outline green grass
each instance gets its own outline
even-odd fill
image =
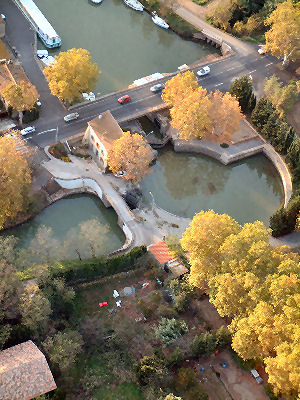
[[[94,395],[96,399],[101,400],[117,400],[115,399],[122,400],[144,400],[144,396],[143,396],[141,391],[138,386],[134,383],[124,383],[120,385],[115,387],[107,387],[101,388],[96,391]]]
[[[207,4],[209,0],[191,0],[198,5],[203,6],[201,5],[206,5]]]
[[[171,28],[176,32],[180,33],[178,34],[185,32],[197,32],[197,30],[194,26],[187,22],[175,13],[168,13],[166,19]]]
[[[260,34],[262,35],[258,35],[251,37],[243,37],[239,38],[240,40],[248,42],[255,44],[265,44],[265,38],[264,34]]]

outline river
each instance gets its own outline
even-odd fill
[[[177,67],[185,63],[189,64],[211,53],[216,53],[216,49],[208,45],[184,40],[170,30],[165,30],[157,26],[152,22],[151,17],[147,12],[137,12],[125,5],[122,0],[103,0],[102,4],[97,6],[92,5],[88,0],[35,0],[36,4],[48,19],[62,39],[62,47],[49,52],[57,55],[61,51],[65,51],[71,48],[83,48],[90,51],[93,61],[97,63],[101,73],[100,78],[97,84],[96,92],[103,94],[122,89],[126,87],[136,79],[157,72],[165,73],[175,71]],[[39,48],[43,48],[42,42],[38,43]]]

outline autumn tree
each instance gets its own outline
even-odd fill
[[[62,331],[64,332],[59,332],[52,337],[48,337],[42,344],[43,347],[46,354],[49,358],[52,363],[58,366],[60,370],[64,372],[68,370],[73,364],[78,354],[82,353],[82,349],[83,341],[81,335],[76,331],[68,330]]]
[[[17,214],[23,211],[27,205],[28,199],[28,192],[31,181],[31,175],[26,158],[17,148],[18,144],[16,138],[6,135],[1,137],[0,138],[0,177],[1,175],[0,184],[0,228],[3,228],[6,221],[17,216]]]
[[[277,7],[266,20],[265,24],[271,28],[265,33],[266,43],[266,51],[277,57],[277,58],[284,57],[283,65],[287,63],[288,59],[294,61],[299,58],[300,52],[300,3],[293,4],[292,0],[289,0],[277,5]]]
[[[279,79],[275,74],[268,79],[267,77],[265,81],[264,88],[265,94],[268,100],[270,100],[273,105],[276,109],[280,117],[285,116],[289,112],[296,102],[298,97],[298,92],[297,85],[295,81],[291,81],[286,85],[279,81]]]
[[[192,71],[187,71],[184,73],[179,73],[171,79],[166,82],[165,88],[162,93],[162,100],[170,106],[174,106],[177,103],[181,103],[184,98],[186,97],[198,88],[198,83],[196,77]]]
[[[109,167],[114,174],[118,173],[121,171],[125,172],[122,178],[130,181],[134,184],[140,181],[144,176],[148,174],[151,170],[149,166],[153,159],[153,152],[145,139],[140,135],[136,133],[132,134],[129,132],[125,132],[120,138],[114,141],[112,148],[109,152],[108,159]]]
[[[1,95],[4,99],[7,104],[17,111],[18,111],[19,115],[20,124],[22,124],[23,112],[27,110],[31,111],[36,103],[39,97],[39,95],[34,85],[27,81],[20,81],[19,84],[12,83],[8,85],[1,91]]]
[[[239,104],[238,100],[229,93],[227,92],[223,94],[223,93],[218,90],[210,93],[210,97],[212,104],[210,111],[210,117],[212,122],[210,130],[207,135],[207,138],[219,143],[225,142],[231,139],[232,135],[236,131],[240,128],[240,124],[243,118]]]
[[[33,283],[29,283],[24,287],[24,292],[20,298],[20,310],[22,317],[22,324],[24,325],[34,332],[44,332],[47,326],[49,319],[50,314],[52,313],[51,306],[49,301],[43,294],[37,285]]]
[[[78,49],[74,48],[64,52],[60,52],[59,56],[55,56],[55,63],[44,69],[44,72],[48,81],[51,93],[56,96],[61,100],[69,104],[81,98],[83,92],[88,92],[94,89],[100,73],[98,69],[97,64],[93,63],[89,51],[81,48]]]

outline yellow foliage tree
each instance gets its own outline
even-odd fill
[[[183,249],[189,253],[191,266],[190,281],[194,286],[202,287],[204,282],[218,273],[221,267],[220,262],[220,256],[219,249],[225,240],[229,235],[238,233],[242,227],[232,218],[225,214],[218,214],[211,210],[208,211],[202,211],[194,216],[192,221],[184,233],[180,242]]]
[[[289,0],[280,4],[277,7],[266,20],[265,24],[271,27],[265,34],[266,42],[266,51],[270,53],[277,58],[284,57],[283,64],[284,64],[290,59],[294,61],[299,58],[300,54],[300,3],[293,4],[292,0]]]
[[[122,137],[114,141],[112,148],[109,152],[108,157],[108,164],[113,173],[117,173],[121,171],[126,173],[121,177],[124,179],[129,180],[134,184],[138,182],[151,171],[149,166],[153,158],[153,152],[145,139],[140,135],[136,133],[132,135],[130,132],[125,132]]]
[[[20,123],[22,124],[23,112],[27,110],[31,111],[38,99],[39,95],[34,85],[29,82],[22,81],[18,84],[12,83],[8,85],[2,90],[1,94],[7,104],[17,111],[18,110]]]
[[[207,91],[201,87],[198,87],[197,89],[188,94],[179,102],[174,105],[170,110],[171,120],[171,126],[179,130],[178,135],[182,139],[186,140],[205,137],[211,129],[211,124],[212,126],[210,115],[212,105],[207,94]]]
[[[0,137],[0,218],[0,228],[3,228],[3,226],[7,220],[15,217],[19,212],[23,211],[27,203],[29,186],[31,182],[31,173],[27,162],[24,156],[17,149],[18,143],[15,138],[8,135]]]
[[[170,106],[174,106],[176,103],[180,104],[182,100],[198,88],[198,84],[197,79],[193,72],[187,71],[188,72],[178,74],[170,80],[166,82],[165,88],[162,93],[162,100]]]
[[[55,57],[56,62],[50,66],[44,69],[44,72],[48,81],[51,93],[56,96],[62,101],[64,101],[69,104],[81,98],[83,92],[88,92],[94,89],[100,73],[97,64],[92,63],[91,57],[89,51],[81,48],[77,49],[74,48],[62,53]]]
[[[212,103],[210,116],[212,122],[210,131],[208,131],[207,137],[213,141],[220,143],[230,140],[234,132],[240,128],[240,124],[243,118],[244,118],[240,108],[238,100],[228,92],[224,94],[218,90],[214,91],[216,92],[211,92],[209,97],[210,97]]]

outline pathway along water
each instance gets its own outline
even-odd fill
[[[90,195],[74,195],[58,201],[48,207],[30,221],[10,230],[5,231],[4,235],[13,235],[19,239],[18,248],[28,248],[32,239],[34,239],[39,227],[43,225],[52,229],[53,237],[57,239],[62,243],[66,240],[71,230],[79,231],[79,225],[88,220],[95,219],[103,226],[107,226],[108,230],[103,242],[100,247],[102,254],[107,254],[121,247],[125,241],[125,237],[123,232],[117,224],[117,216],[112,208],[106,208],[98,197]],[[91,254],[84,250],[82,254],[87,257]],[[76,254],[74,251],[73,258],[76,258]],[[73,254],[73,249],[70,250]]]
[[[212,209],[219,213],[226,213],[236,219],[239,223],[252,222],[256,220],[261,220],[268,226],[270,217],[283,201],[283,190],[281,180],[272,163],[264,155],[257,155],[240,162],[225,166],[217,161],[205,156],[186,153],[176,153],[170,150],[169,146],[159,152],[158,160],[153,167],[153,173],[146,177],[141,184],[146,201],[151,202],[150,191],[153,195],[157,205],[170,212],[179,216],[192,218],[194,214],[202,210]]]
[[[93,6],[88,0],[36,0],[36,4],[60,34],[62,41],[61,49],[52,50],[50,54],[57,54],[61,51],[65,51],[71,48],[83,48],[89,50],[94,61],[102,72],[98,82],[96,91],[102,94],[125,88],[136,79],[157,72],[165,73],[175,71],[177,67],[185,63],[189,64],[211,53],[218,51],[211,46],[184,40],[169,30],[164,30],[153,23],[149,14],[145,12],[137,12],[127,7],[122,0],[104,0],[100,6]],[[39,41],[39,47],[43,49],[43,45]]]

